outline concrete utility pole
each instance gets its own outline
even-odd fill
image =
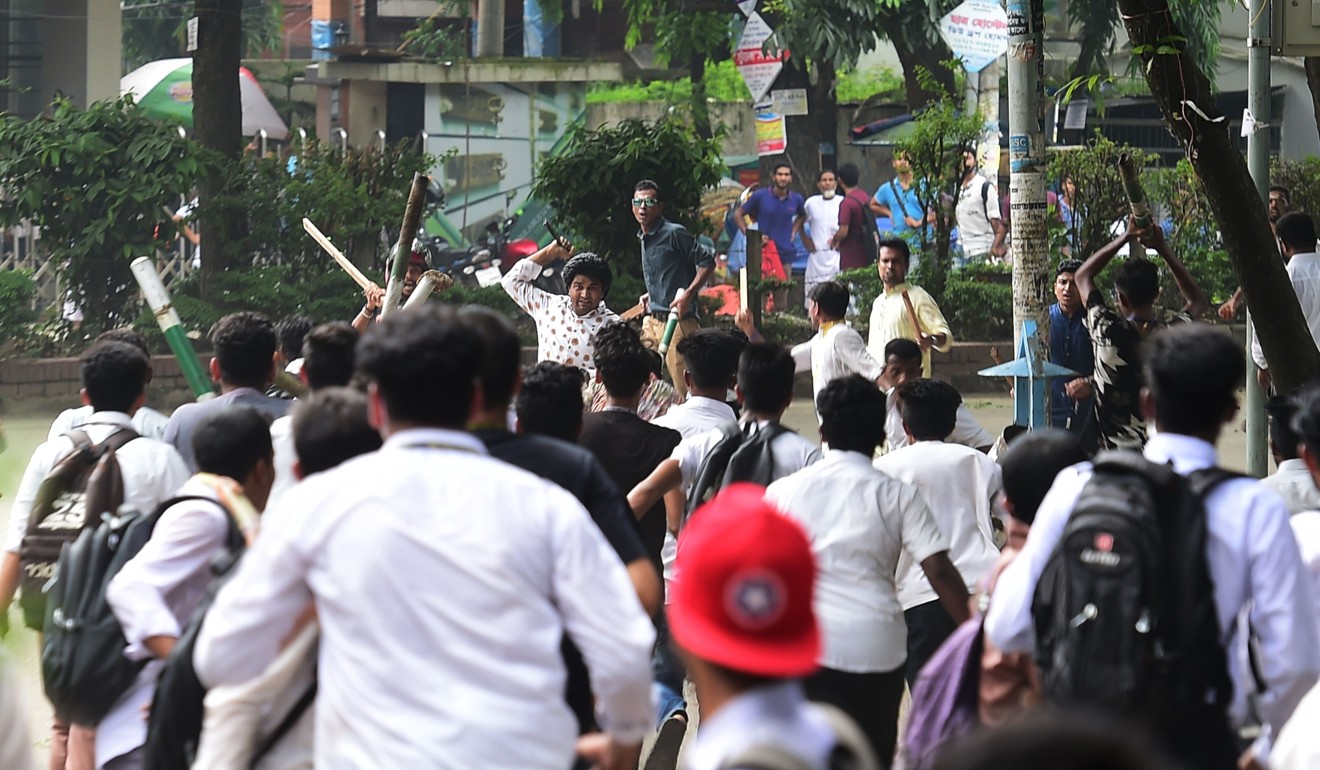
[[[1047,159],[1043,123],[1043,0],[1007,0],[1005,9],[1008,21],[1007,79],[1009,110],[1009,148],[1011,231],[1013,266],[1013,317],[1015,332],[1021,336],[1025,321],[1034,321],[1042,337],[1048,336],[1048,298],[1050,294],[1046,184]],[[1015,347],[1022,345],[1019,338]]]
[[[1247,38],[1248,60],[1248,109],[1256,122],[1248,137],[1247,163],[1258,193],[1268,206],[1270,137],[1270,17],[1264,13],[1268,0],[1250,0],[1248,15],[1249,27]],[[1246,452],[1246,469],[1250,475],[1260,478],[1266,475],[1268,467],[1268,445],[1265,406],[1266,397],[1257,380],[1257,367],[1251,355],[1252,340],[1255,332],[1248,307],[1246,402],[1247,441]]]
[[[503,45],[504,35],[505,11],[504,0],[480,0],[478,8],[477,47],[476,53],[477,57],[502,57],[504,53]]]

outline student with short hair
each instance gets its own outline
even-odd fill
[[[909,441],[903,426],[902,417],[896,390],[906,383],[921,377],[921,350],[915,342],[905,339],[894,339],[887,343],[884,350],[885,359],[882,377],[887,387],[888,403],[886,426],[886,451],[893,451],[908,445]],[[946,437],[946,441],[970,447],[988,453],[996,441],[977,421],[965,404],[960,402],[956,411],[953,431]]]
[[[880,387],[883,365],[871,356],[861,335],[844,322],[850,300],[849,289],[838,281],[824,281],[813,287],[808,302],[808,316],[818,333],[811,339],[794,347],[792,352],[800,370],[809,368],[812,375],[814,398],[818,398],[826,385],[833,380],[856,373]]]
[[[318,766],[389,767],[508,767],[561,770],[573,761],[578,726],[564,699],[565,670],[559,646],[566,631],[586,660],[608,746],[621,767],[636,762],[651,720],[649,657],[655,634],[624,569],[581,505],[564,489],[490,457],[479,440],[465,431],[476,404],[484,345],[449,307],[437,305],[388,316],[365,334],[357,350],[358,370],[368,383],[369,415],[386,440],[382,449],[303,480],[273,511],[259,540],[218,595],[196,642],[195,665],[200,680],[209,686],[247,681],[268,668],[302,608],[315,599],[321,628],[315,759]]]
[[[133,430],[132,417],[145,401],[145,385],[151,364],[142,349],[129,342],[106,340],[94,344],[80,357],[79,366],[82,381],[81,398],[92,411],[79,427],[95,445],[126,429]],[[65,433],[40,444],[33,452],[12,503],[3,562],[0,566],[0,633],[8,629],[8,610],[22,579],[19,552],[42,482],[60,461],[74,450],[73,440]],[[145,436],[130,440],[115,452],[123,484],[124,503],[143,513],[149,513],[170,496],[188,479],[188,471],[177,450],[162,441]],[[56,714],[51,750],[54,766],[62,767],[65,754],[74,754],[72,761],[91,761],[91,726],[79,726],[86,731],[69,742],[69,724]]]
[[[1263,722],[1277,729],[1287,722],[1298,702],[1320,675],[1320,640],[1313,619],[1312,589],[1289,524],[1286,504],[1252,478],[1234,478],[1221,483],[1206,497],[1206,556],[1224,646],[1229,650],[1249,628],[1239,617],[1245,609],[1259,644],[1259,674],[1265,686],[1257,701]],[[1215,444],[1223,427],[1238,411],[1236,395],[1244,376],[1243,347],[1223,332],[1203,324],[1187,323],[1161,330],[1146,340],[1143,354],[1145,369],[1142,409],[1159,430],[1142,452],[1150,461],[1170,464],[1183,475],[1216,465]],[[1083,487],[1093,475],[1089,463],[1063,470],[1037,513],[1032,532],[1020,554],[1000,577],[985,625],[986,636],[1007,652],[1032,652],[1037,637],[1031,609],[1037,582],[1059,541]],[[1209,708],[1160,715],[1163,723],[1153,726],[1169,750],[1195,767],[1233,767],[1239,758],[1230,724],[1246,717]],[[1257,686],[1250,671],[1230,663],[1229,672],[1236,692],[1252,692]]]
[[[148,365],[145,376],[144,388],[150,386],[154,372],[151,363],[151,354],[144,338],[134,328],[122,327],[103,332],[93,341],[92,345],[109,341],[123,342],[131,345],[138,349],[147,357]],[[140,435],[156,439],[162,439],[168,421],[167,417],[158,411],[144,404],[131,415],[131,426]],[[86,404],[79,407],[64,410],[53,420],[47,435],[49,441],[85,424],[94,411],[92,405]]]
[[[807,696],[839,707],[862,727],[878,757],[893,757],[904,678],[907,633],[895,580],[906,560],[918,565],[951,615],[965,620],[968,610],[965,583],[950,559],[949,540],[942,532],[920,489],[871,467],[871,457],[884,434],[885,398],[869,381],[855,374],[833,380],[821,390],[816,406],[821,419],[821,439],[829,446],[822,461],[770,484],[765,498],[802,525],[809,536],[818,569],[818,584],[814,606],[822,628],[823,648],[818,659],[821,669],[806,679]]]
[[[672,407],[663,415],[653,420],[653,424],[677,430],[685,439],[737,421],[737,415],[727,403],[728,392],[735,387],[739,356],[747,344],[747,340],[725,330],[703,328],[680,340],[676,347],[685,364],[685,381],[689,395],[685,401]]]
[[[551,361],[542,361],[526,370],[523,375],[521,386],[514,399],[514,406],[517,417],[516,428],[518,433],[544,435],[575,445],[582,430],[583,408],[582,386],[584,381],[582,370]]]
[[[951,385],[937,380],[917,379],[902,385],[897,391],[904,429],[910,444],[873,461],[876,470],[918,488],[931,510],[939,529],[949,541],[949,556],[969,591],[993,568],[1000,554],[994,542],[993,519],[1004,519],[1001,468],[980,451],[945,440],[953,430],[961,397]],[[897,574],[898,594],[908,629],[906,675],[909,685],[913,685],[921,668],[963,619],[949,612],[914,556],[905,554],[899,561]]]
[[[1300,456],[1299,449],[1302,439],[1293,429],[1292,424],[1297,416],[1301,394],[1292,397],[1272,396],[1266,405],[1271,450],[1276,464],[1276,472],[1260,480],[1263,485],[1277,492],[1284,500],[1293,516],[1305,511],[1320,510],[1320,494],[1304,460]]]
[[[191,770],[227,770],[250,767],[254,770],[284,770],[311,767],[314,748],[315,701],[311,702],[277,741],[271,743],[279,726],[294,715],[293,711],[315,685],[318,630],[310,604],[300,615],[293,633],[274,662],[258,677],[246,683],[213,688],[205,695],[205,714],[200,741]],[[368,420],[368,398],[358,390],[340,386],[321,387],[294,405],[292,412],[293,440],[298,452],[293,471],[299,479],[329,470],[352,458],[379,449],[383,441]],[[270,743],[264,754],[254,763],[259,748]]]
[[[264,391],[273,382],[275,375],[277,339],[273,325],[265,315],[249,312],[237,312],[221,318],[212,329],[210,338],[216,351],[210,362],[211,379],[219,382],[221,395],[207,401],[184,404],[174,411],[165,430],[164,439],[179,451],[190,470],[195,472],[198,467],[193,453],[192,433],[201,420],[213,413],[237,406],[245,406],[255,409],[269,422],[288,413],[290,401],[267,396]]]
[[[251,408],[235,407],[206,415],[192,430],[194,456],[200,471],[180,487],[177,493],[202,498],[179,501],[164,510],[142,549],[111,579],[105,590],[106,600],[121,625],[127,645],[123,655],[133,660],[149,660],[136,680],[97,727],[97,766],[117,770],[134,770],[142,766],[141,750],[147,736],[147,722],[143,717],[154,697],[157,675],[214,578],[213,560],[230,544],[235,530],[249,540],[256,530],[255,514],[264,508],[274,476],[272,447],[266,418]]]
[[[354,352],[359,336],[356,330],[347,322],[331,322],[313,328],[302,337],[299,376],[313,394],[321,388],[346,386],[352,378],[354,367]],[[294,437],[292,414],[275,418],[270,428],[275,457],[276,480],[269,497],[270,504],[275,504],[300,477],[292,469],[299,458]]]

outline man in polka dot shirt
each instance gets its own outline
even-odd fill
[[[594,336],[602,327],[620,318],[605,306],[604,298],[610,288],[612,273],[604,259],[587,251],[570,259],[563,268],[563,277],[568,290],[568,295],[552,294],[536,287],[533,283],[545,266],[558,259],[565,259],[571,254],[557,240],[515,264],[501,280],[501,285],[518,306],[532,317],[536,324],[538,340],[538,361],[552,361],[585,369],[594,374]]]

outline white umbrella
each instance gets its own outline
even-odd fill
[[[179,119],[186,127],[192,128],[192,79],[193,59],[179,58],[154,61],[146,64],[121,78],[121,95],[133,94],[137,103],[149,114]],[[239,78],[242,106],[242,131],[245,136],[254,136],[263,128],[270,139],[283,140],[287,138],[289,131],[252,73],[247,68],[239,68]]]

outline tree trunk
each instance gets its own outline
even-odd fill
[[[955,85],[954,72],[943,63],[955,57],[942,40],[931,46],[925,40],[911,40],[897,14],[887,14],[882,26],[885,36],[893,45],[903,69],[906,99],[909,109],[914,110],[939,98],[943,95],[923,87],[917,74],[918,68],[924,68],[949,94],[954,93]]]
[[[711,139],[713,134],[707,101],[707,94],[704,78],[706,67],[706,53],[693,51],[689,59],[689,76],[692,88],[691,107],[694,130],[701,139]]]
[[[1306,75],[1308,88],[1311,95],[1313,109],[1317,122],[1317,127],[1320,128],[1320,57],[1314,56],[1304,57],[1304,67]]]
[[[808,97],[808,114],[804,116],[785,116],[786,142],[786,153],[760,157],[759,164],[763,186],[771,184],[773,166],[783,161],[791,165],[794,173],[794,189],[805,194],[813,189],[821,167],[819,148],[821,139],[817,132],[816,116],[820,110],[835,110],[832,98],[828,104],[817,104],[812,101],[814,92],[801,59],[795,54],[787,61],[772,90],[785,89],[806,89]],[[835,141],[832,135],[828,141]]]
[[[816,80],[808,89],[808,105],[809,115],[814,116],[815,130],[818,146],[819,168],[837,169],[838,117],[837,99],[835,93],[837,74],[833,64],[823,60],[814,65]],[[813,188],[814,179],[801,180],[809,193]]]
[[[241,53],[241,0],[197,0],[196,6],[199,28],[198,50],[194,53],[193,92],[194,135],[198,143],[218,153],[230,162],[199,180],[199,209],[203,256],[201,283],[202,296],[209,299],[217,276],[229,267],[237,264],[244,228],[242,209],[232,201],[225,202],[230,169],[237,165],[243,144],[239,72]]]
[[[1186,53],[1156,55],[1154,51],[1166,41],[1183,35],[1170,16],[1166,0],[1119,0],[1119,7],[1133,47],[1143,46],[1142,61],[1148,85],[1174,135],[1181,141],[1204,189],[1254,320],[1256,331],[1278,391],[1286,393],[1320,375],[1320,356],[1282,262],[1268,224],[1266,208],[1249,173],[1245,159],[1228,134],[1228,121],[1220,114],[1206,77]]]

